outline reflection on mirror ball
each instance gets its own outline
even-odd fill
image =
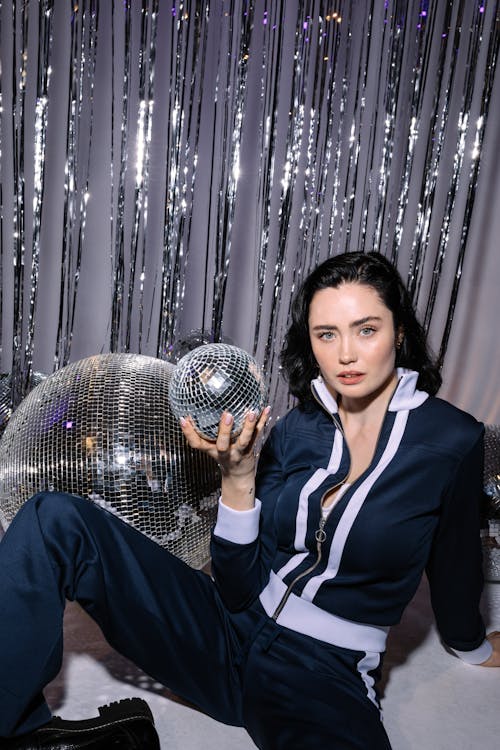
[[[177,417],[190,416],[197,431],[209,440],[215,440],[221,416],[224,411],[230,412],[234,419],[233,435],[237,435],[241,429],[245,415],[251,410],[260,413],[265,405],[266,390],[261,369],[254,358],[244,350],[232,345],[220,343],[201,345],[188,353],[179,360],[172,376],[169,389],[169,396],[172,410]]]
[[[0,435],[2,434],[12,414],[11,395],[11,377],[10,373],[0,373]]]
[[[484,443],[485,448],[484,465],[484,487],[486,504],[481,533],[483,552],[483,565],[485,580],[500,582],[500,425],[490,425],[486,424]]]
[[[0,373],[0,438],[13,411],[12,404],[12,375],[9,373]],[[48,376],[39,372],[33,372],[29,380],[29,390],[33,389],[37,385]]]
[[[29,393],[11,416],[0,442],[0,521],[5,528],[25,501],[40,490],[64,491],[86,497],[112,512],[193,567],[200,568],[208,561],[210,531],[215,521],[220,480],[217,463],[187,445],[168,401],[168,387],[175,365],[154,358],[135,354],[105,354],[90,357],[66,366],[48,377]]]

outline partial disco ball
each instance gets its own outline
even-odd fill
[[[0,436],[1,436],[13,412],[12,401],[12,377],[10,373],[0,373]],[[47,377],[45,374],[37,372],[33,372],[30,378],[29,385],[29,390],[33,389],[37,385],[44,379]]]
[[[169,396],[172,410],[178,418],[190,416],[197,432],[209,440],[216,440],[221,415],[225,411],[230,412],[234,417],[233,436],[241,431],[245,415],[252,410],[260,414],[265,404],[266,398],[266,389],[261,369],[254,358],[245,351],[236,346],[220,343],[199,346],[181,358],[177,364],[170,383]]]
[[[492,517],[495,516],[500,519],[500,425],[485,425],[484,450],[484,486],[485,492],[488,497],[488,515]]]
[[[0,443],[0,521],[5,529],[25,500],[40,491],[62,491],[86,497],[115,514],[194,568],[200,568],[208,561],[210,533],[216,518],[220,479],[216,463],[198,451],[193,451],[187,444],[169,404],[168,391],[174,365],[155,358],[134,354],[104,354],[90,357],[64,367],[48,377],[29,393],[10,417]]]
[[[194,349],[200,346],[214,343],[214,335],[213,331],[197,328],[199,329],[193,329],[186,334],[180,335],[169,349],[169,361],[178,362],[181,358]],[[225,336],[220,336],[217,341],[223,343],[233,345],[232,340]]]
[[[11,381],[12,379],[10,373],[0,373],[0,434],[3,432],[12,414],[11,393]]]
[[[483,568],[485,579],[491,581],[500,582],[500,425],[485,425],[485,431],[484,446],[485,450],[484,461],[484,488],[486,504],[481,532],[483,551]]]

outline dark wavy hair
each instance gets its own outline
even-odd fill
[[[345,283],[359,283],[373,288],[393,315],[395,331],[402,330],[404,335],[401,347],[396,350],[396,366],[419,371],[418,387],[433,396],[438,390],[442,381],[439,370],[429,350],[423,328],[418,321],[408,292],[397,269],[380,253],[348,252],[331,257],[316,268],[304,281],[293,303],[292,310],[292,322],[287,332],[280,360],[291,393],[303,404],[312,399],[310,381],[318,375],[318,366],[313,355],[308,329],[309,307],[314,294],[321,289],[338,287]]]

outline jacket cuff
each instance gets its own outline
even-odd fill
[[[257,538],[259,530],[259,526],[261,503],[257,498],[255,501],[255,505],[253,509],[239,511],[231,508],[223,503],[222,498],[220,498],[219,503],[217,521],[213,532],[215,536],[219,537],[227,541],[239,544],[248,544],[254,542]]]
[[[481,664],[491,656],[493,649],[491,644],[486,638],[480,646],[470,651],[460,651],[456,649],[451,649],[460,659],[469,664],[474,665]]]

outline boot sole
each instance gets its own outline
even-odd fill
[[[73,721],[54,717],[50,723],[46,728],[49,731],[56,729],[60,729],[64,731],[85,731],[89,729],[95,729],[108,726],[126,721],[132,721],[140,719],[147,719],[154,727],[154,719],[148,704],[143,699],[137,698],[127,698],[98,708],[99,716],[90,719]],[[37,732],[42,732],[46,727],[40,727]]]

